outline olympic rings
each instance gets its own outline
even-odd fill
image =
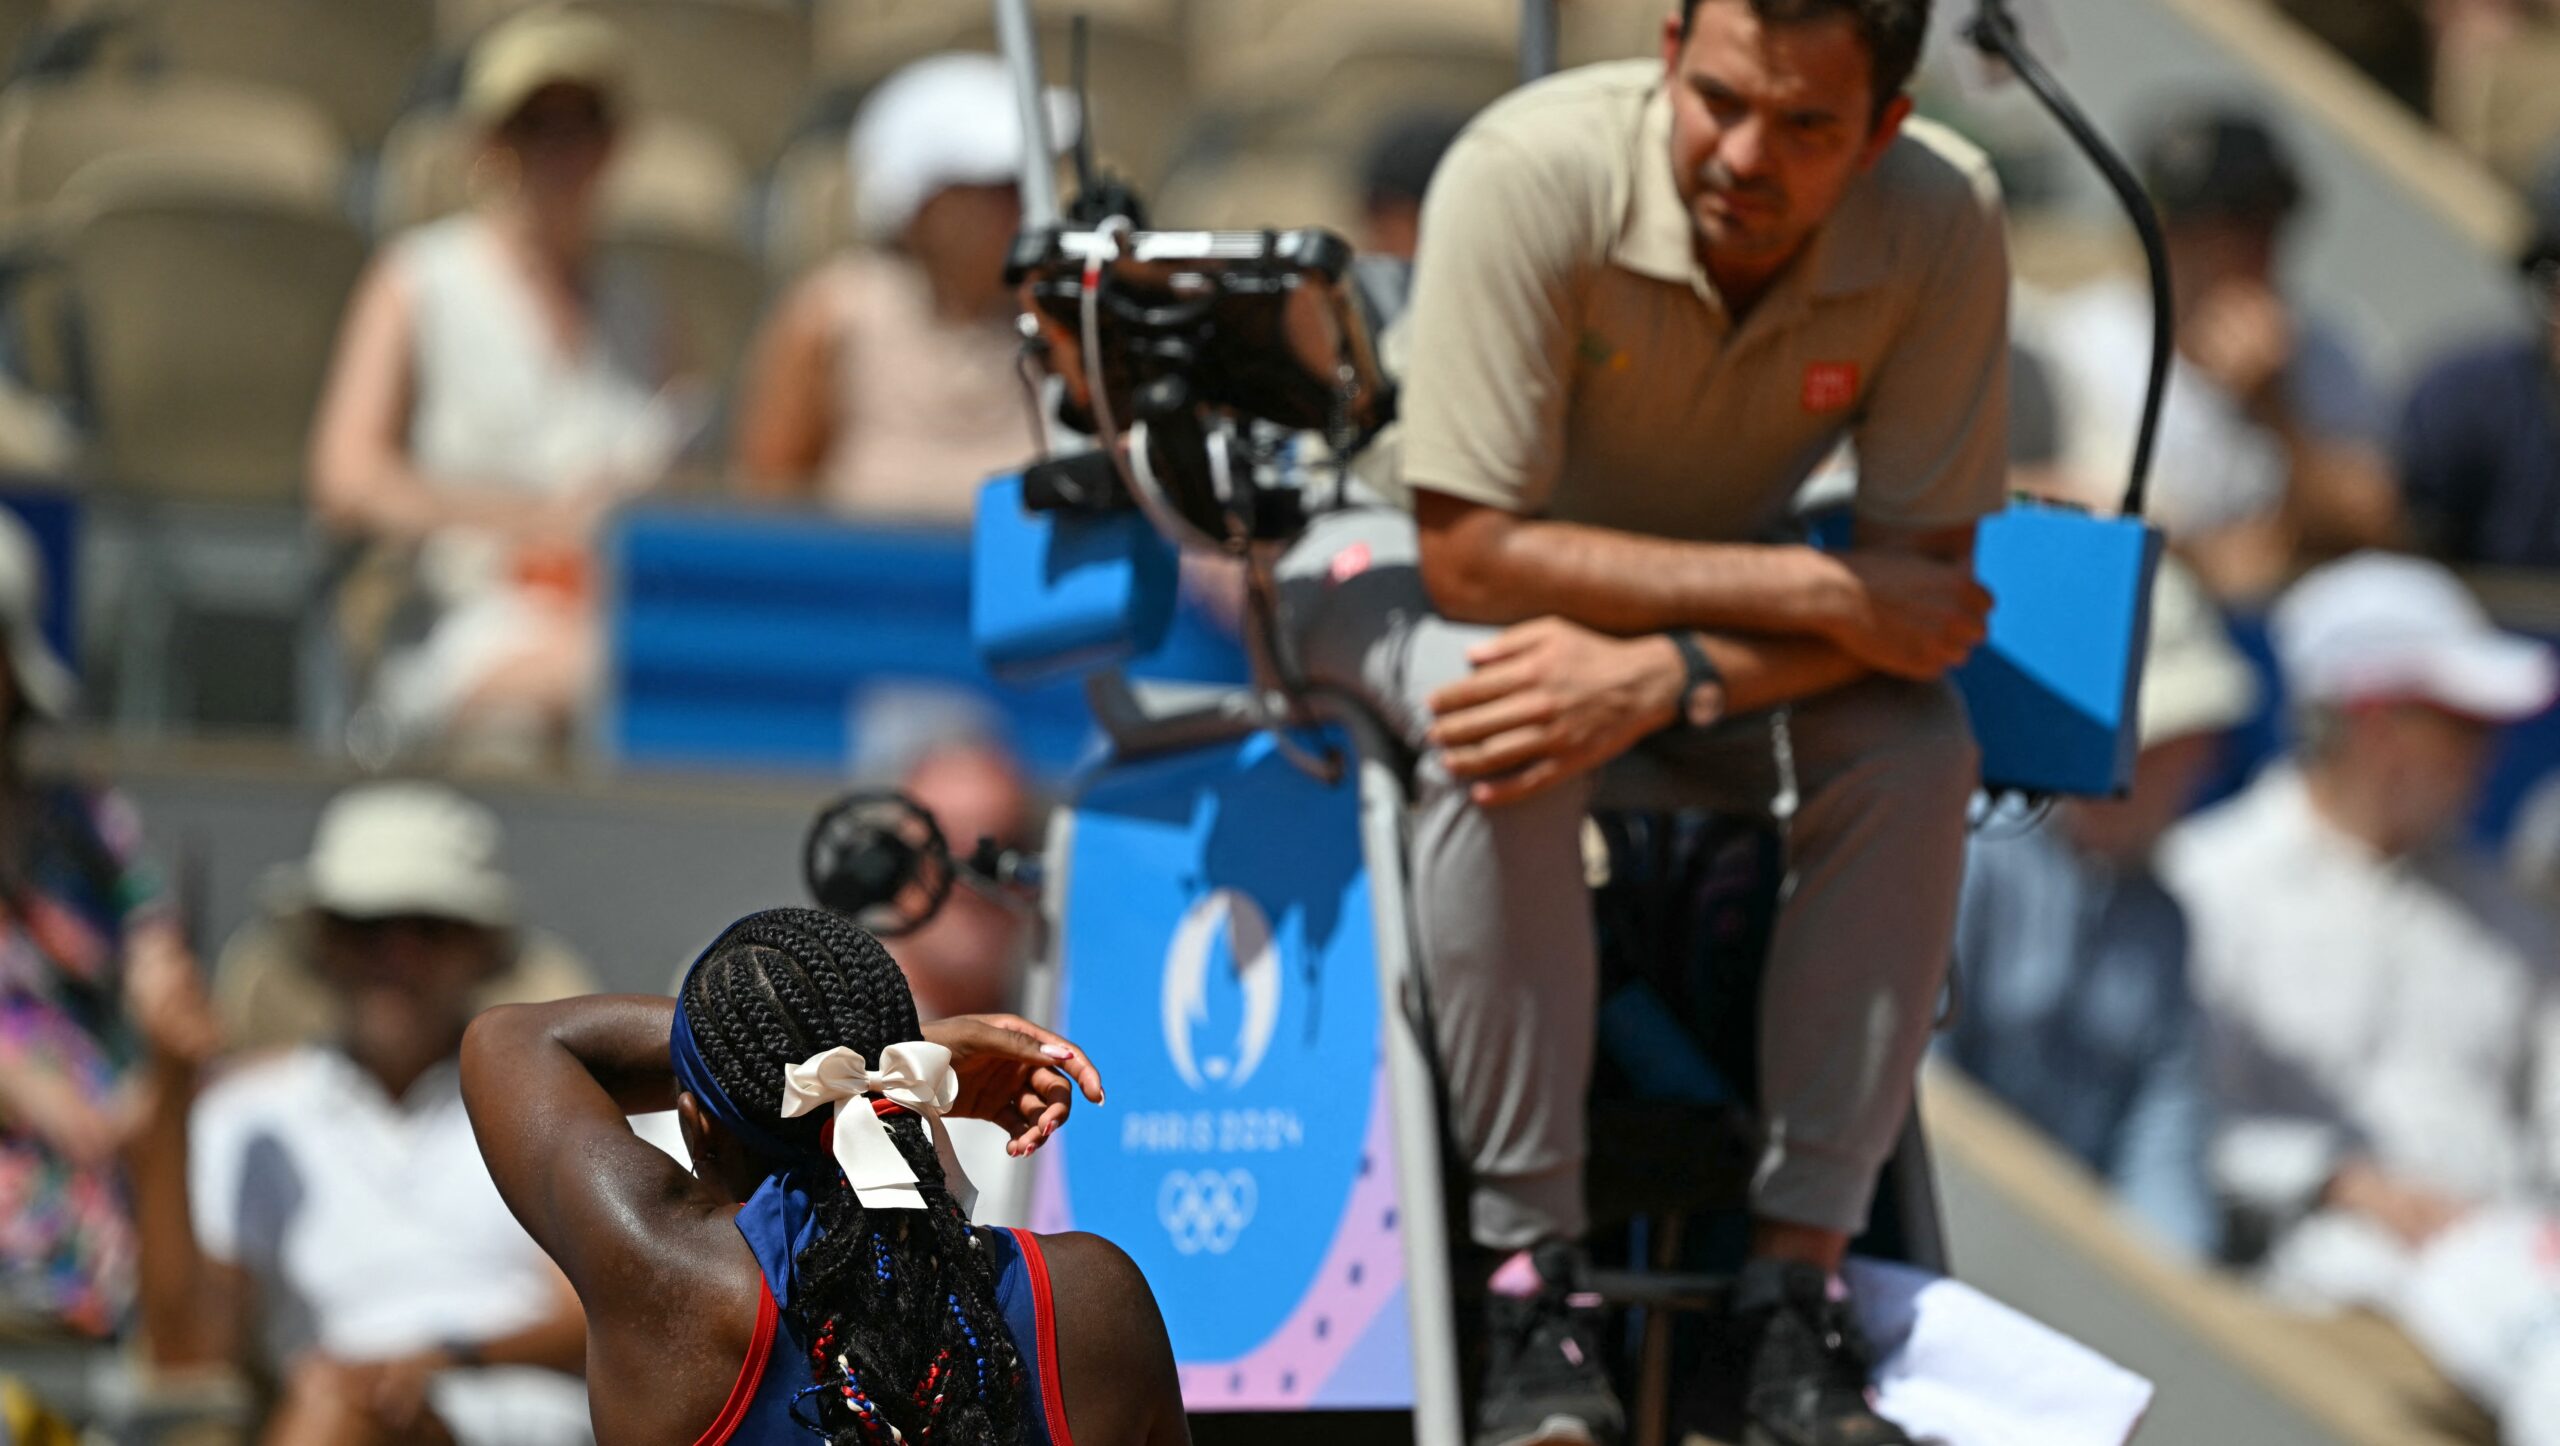
[[[1254,1216],[1258,1191],[1253,1175],[1244,1169],[1192,1171],[1173,1170],[1164,1177],[1158,1193],[1158,1213],[1176,1251],[1187,1256],[1202,1252],[1220,1256],[1232,1249]]]

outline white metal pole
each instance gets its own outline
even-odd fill
[[[1029,230],[1056,224],[1061,214],[1056,178],[1056,150],[1050,128],[1037,31],[1030,0],[992,0],[1000,47],[1013,76],[1025,141],[1020,184],[1024,223]]]

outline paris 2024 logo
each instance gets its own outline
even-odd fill
[[[1232,889],[1218,889],[1201,898],[1182,916],[1168,948],[1161,994],[1163,1035],[1168,1055],[1178,1075],[1193,1091],[1234,1090],[1247,1082],[1266,1057],[1280,1018],[1282,975],[1269,920],[1253,898]],[[1226,1254],[1252,1220],[1257,1194],[1254,1178],[1246,1169],[1174,1170],[1161,1181],[1157,1201],[1160,1220],[1180,1254]],[[1240,998],[1241,1010],[1211,1010],[1212,970],[1224,967],[1233,985],[1218,980],[1217,989],[1232,987]],[[1210,1028],[1213,1014],[1235,1017],[1234,1035]]]

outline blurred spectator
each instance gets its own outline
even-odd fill
[[[339,1003],[320,966],[326,918],[312,905],[306,864],[277,867],[265,883],[262,913],[235,933],[220,952],[214,975],[214,1002],[226,1042],[234,1051],[257,1052],[325,1041],[337,1034]],[[458,917],[459,921],[500,930],[500,965],[474,992],[473,1012],[499,1004],[546,1001],[594,991],[597,985],[585,963],[564,941],[519,919],[511,902]],[[494,859],[503,845],[495,819],[474,812],[488,832],[472,845]],[[328,818],[363,820],[367,814],[333,812]]]
[[[2528,187],[2560,148],[2560,13],[2549,0],[2431,0],[2425,8],[2433,39],[2433,112],[2438,124],[2458,143],[2513,186]]]
[[[2417,383],[2405,413],[2399,443],[2399,467],[2407,510],[2420,543],[2454,563],[2548,568],[2560,566],[2560,163],[2556,163],[2535,199],[2536,234],[2521,258],[2533,323],[2529,335],[2479,344],[2437,363]]]
[[[1363,161],[1361,174],[1364,232],[1359,249],[1367,253],[1410,261],[1415,254],[1423,200],[1440,160],[1467,122],[1464,116],[1443,112],[1417,112],[1394,117],[1378,130]]]
[[[1354,289],[1380,328],[1401,316],[1409,299],[1412,261],[1417,247],[1422,203],[1438,163],[1465,125],[1466,116],[1431,110],[1390,117],[1373,138],[1361,165],[1362,229],[1353,275]]]
[[[497,823],[484,809],[437,785],[389,782],[342,793],[323,814],[299,882],[314,919],[318,969],[335,1005],[331,1038],[249,1063],[209,1084],[189,1109],[198,1059],[160,1037],[152,1040],[162,1080],[135,1169],[147,1222],[142,1263],[154,1351],[163,1364],[242,1363],[270,1374],[280,1387],[266,1442],[573,1443],[589,1439],[583,1386],[584,1319],[563,1279],[506,1210],[482,1164],[459,1093],[455,1059],[476,991],[503,966],[515,891],[496,863]]]
[[[2179,350],[2162,419],[2151,513],[2220,597],[2255,601],[2278,588],[2298,561],[2391,542],[2398,535],[2395,496],[2375,435],[2378,411],[2359,364],[2339,336],[2284,298],[2279,271],[2282,245],[2305,197],[2295,163],[2267,124],[2246,112],[2210,107],[2188,111],[2167,124],[2145,147],[2143,172],[2164,219],[2176,299]],[[2148,289],[2117,278],[2051,300],[2034,340],[2056,368],[2072,471],[2092,502],[2112,507],[2136,429],[2153,329]]]
[[[661,477],[687,437],[699,396],[671,382],[678,368],[669,312],[622,273],[599,267],[595,250],[599,190],[625,108],[625,59],[617,33],[593,15],[544,7],[503,21],[472,48],[460,107],[486,138],[473,172],[474,208],[404,234],[372,266],[352,301],[312,437],[314,500],[324,519],[348,537],[414,554],[422,621],[390,640],[376,697],[404,742],[449,735],[516,755],[561,741],[595,687],[599,642],[590,575],[593,532],[613,503]]]
[[[1016,99],[1002,63],[989,55],[952,53],[917,61],[890,78],[866,102],[851,130],[850,155],[858,226],[878,244],[824,263],[785,297],[752,350],[734,459],[745,487],[768,496],[816,497],[846,515],[960,523],[970,516],[981,480],[1029,461],[1040,447],[1035,404],[1020,373],[1014,297],[1002,278],[1008,251],[1022,220],[1017,182],[1024,144]]]
[[[891,942],[892,952],[906,974],[922,1019],[1015,1010],[1027,925],[1023,916],[964,884],[953,889],[943,908],[927,926]],[[970,741],[941,745],[923,754],[905,773],[899,790],[933,816],[955,854],[966,857],[983,838],[1011,848],[1035,844],[1031,803],[1019,766],[1007,752],[990,742]]]
[[[2211,1127],[2199,1017],[2188,977],[2188,928],[2183,914],[2154,873],[2154,846],[2195,799],[2225,735],[2256,707],[2257,682],[2198,583],[2172,563],[2158,577],[2140,712],[2141,751],[2132,788],[2122,801],[2063,801],[2049,818],[2022,829],[1985,828],[1972,842],[1956,945],[1964,1002],[1942,1044],[1949,1057],[2105,1179],[2126,1209],[2163,1239],[2203,1258],[2217,1253],[2220,1220],[2205,1170]]]
[[[2549,922],[2459,838],[2478,795],[2497,725],[2539,712],[2553,700],[2560,673],[2542,644],[2498,631],[2449,572],[2419,560],[2368,553],[2314,571],[2277,604],[2270,627],[2288,693],[2300,711],[2301,757],[2171,836],[2163,871],[2192,918],[2194,978],[2204,1008],[2222,1128],[2212,1157],[2218,1184],[2266,1240],[2265,1281],[2294,1303],[2375,1309],[2397,1318],[2446,1369],[2504,1417],[2507,1441],[2560,1442],[2560,1340],[2533,1325],[2560,1309],[2560,1262],[2541,1244],[2560,1224],[2560,1001]]]
[[[167,990],[169,980],[192,980],[194,967],[153,872],[141,862],[140,830],[132,809],[117,794],[27,775],[22,746],[30,723],[64,717],[72,702],[73,681],[41,630],[42,565],[33,541],[12,514],[0,514],[0,879],[0,1334],[68,1332],[103,1338],[123,1326],[133,1296],[134,1234],[118,1159],[130,1122],[123,1096],[138,1058],[127,1002]],[[212,1047],[210,1016],[198,1006],[172,1024],[191,1049]]]

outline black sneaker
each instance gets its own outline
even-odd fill
[[[1599,1348],[1598,1301],[1575,1292],[1583,1270],[1579,1249],[1551,1242],[1533,1253],[1540,1288],[1532,1296],[1489,1294],[1486,1298],[1486,1355],[1473,1446],[1617,1446],[1624,1432],[1624,1413],[1609,1380]]]
[[[1757,1261],[1747,1264],[1737,1282],[1733,1310],[1748,1350],[1741,1446],[1912,1446],[1907,1434],[1874,1412],[1870,1390],[1871,1352],[1846,1300],[1833,1299],[1826,1273],[1813,1266]]]

